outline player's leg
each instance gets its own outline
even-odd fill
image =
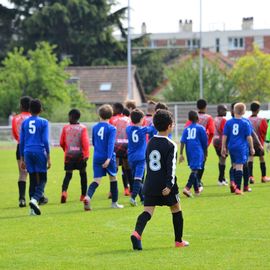
[[[248,163],[248,168],[249,180],[250,184],[254,184],[255,180],[254,182],[253,171],[253,156],[249,156]]]
[[[203,164],[201,169],[199,171],[198,169],[198,174],[197,174],[199,182],[199,186],[203,186],[202,179],[205,167],[205,161],[203,161]]]
[[[132,173],[130,167],[129,167],[127,158],[122,158],[122,171],[123,177],[124,177],[126,182],[125,191],[125,195],[128,196],[129,196],[131,191],[132,191],[133,181]]]
[[[66,203],[67,197],[67,192],[69,184],[72,178],[73,172],[70,167],[69,169],[68,166],[69,166],[66,162],[65,164],[65,176],[63,180],[62,186],[61,203]]]
[[[141,201],[144,201],[144,198],[142,192],[142,180],[144,173],[145,167],[145,163],[144,161],[140,161],[138,162],[134,162],[136,163],[132,164],[134,173],[134,179],[133,188],[130,200],[130,204],[133,206],[135,206],[137,205],[136,200],[137,195],[140,195],[141,199]]]
[[[175,238],[175,247],[184,247],[189,245],[189,242],[186,241],[182,239],[183,233],[183,217],[180,204],[178,201],[177,203],[171,206],[170,207],[171,212],[172,214],[172,218],[174,230]]]
[[[244,163],[246,164],[243,164],[243,178],[244,186],[243,191],[246,192],[250,192],[252,191],[250,187],[249,189],[249,172],[248,163]]]
[[[85,197],[83,201],[84,205],[84,210],[86,211],[90,211],[91,209],[91,205],[90,203],[93,196],[101,181],[103,175],[101,173],[100,177],[95,178],[95,173],[97,173],[97,170],[95,170],[94,173],[94,179],[91,184],[90,184],[88,188],[87,195]]]
[[[79,170],[80,178],[81,188],[81,192],[80,201],[83,201],[86,195],[87,191],[87,171],[86,173],[87,162],[85,161],[81,161],[80,164]]]
[[[135,229],[132,234],[131,236],[131,240],[133,247],[134,250],[142,250],[141,238],[144,230],[148,221],[150,220],[153,215],[155,208],[155,206],[144,206],[144,210],[138,217],[136,222]]]
[[[183,190],[183,194],[188,197],[193,197],[191,190],[192,186],[194,186],[195,181],[196,182],[195,186],[196,186],[198,190],[198,184],[199,186],[198,180],[197,171],[195,171],[191,169],[191,174],[190,172],[189,178],[185,187]]]
[[[219,163],[218,165],[219,171],[218,184],[221,186],[227,186],[228,184],[225,178],[225,172],[226,162],[226,158],[220,155],[219,158]]]
[[[235,170],[235,174],[234,174],[236,186],[235,193],[237,195],[241,195],[242,193],[241,189],[241,185],[243,173],[243,164],[239,164],[235,163],[234,165],[233,163],[233,166]]]
[[[120,204],[118,204],[118,185],[117,180],[115,175],[113,175],[109,174],[110,184],[110,189],[112,196],[111,201],[112,199],[112,202],[111,207],[115,209],[119,209],[124,208],[124,206]]]
[[[269,182],[270,180],[270,179],[267,175],[266,177],[266,166],[264,157],[264,153],[262,153],[259,157],[260,161],[261,177],[261,182],[264,183]]]

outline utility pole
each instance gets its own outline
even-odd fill
[[[204,95],[203,86],[203,60],[202,37],[202,0],[200,0],[200,39],[199,56],[200,60],[199,73],[200,91],[200,99],[202,99]]]
[[[128,0],[128,38],[127,51],[128,69],[128,78],[127,82],[128,90],[128,99],[132,99],[133,98],[132,89],[132,67],[131,50],[131,34],[130,17],[130,0]]]

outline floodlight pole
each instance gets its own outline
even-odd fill
[[[200,90],[200,98],[202,99],[204,95],[203,90],[203,57],[202,40],[202,0],[200,0],[200,40],[199,55],[200,61],[199,74]]]
[[[133,98],[132,91],[132,67],[131,50],[131,35],[130,18],[130,0],[128,0],[128,38],[127,43],[128,41],[127,48],[127,52],[128,70],[128,83],[127,81],[128,87],[128,99],[132,99]]]

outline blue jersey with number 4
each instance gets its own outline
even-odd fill
[[[204,154],[207,148],[208,142],[207,134],[205,128],[199,124],[193,123],[184,129],[181,139],[181,143],[184,143],[186,147],[186,153],[189,167],[192,169],[201,169],[204,161]]]
[[[251,135],[251,127],[249,123],[248,123],[246,119],[242,119],[232,118],[226,122],[224,129],[223,134],[227,136],[227,145],[229,150],[235,149],[233,150],[237,151],[240,150],[242,151],[243,149],[247,150],[247,137]]]
[[[114,154],[114,147],[116,135],[116,128],[110,124],[106,122],[100,122],[93,126],[92,133],[92,143],[94,147],[94,162],[101,163],[106,162],[104,161],[108,159],[112,159],[112,158]]]
[[[48,155],[50,150],[49,147],[49,132],[48,121],[45,119],[38,116],[32,116],[28,118],[22,123],[20,135],[20,152],[23,157],[25,152],[44,152],[45,149]]]

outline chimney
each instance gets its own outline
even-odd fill
[[[179,32],[192,32],[193,24],[192,20],[184,20],[186,21],[179,20]]]
[[[141,34],[146,34],[147,33],[146,24],[147,23],[143,22],[141,28]]]
[[[242,20],[242,30],[252,30],[253,28],[253,17],[244,17]]]

